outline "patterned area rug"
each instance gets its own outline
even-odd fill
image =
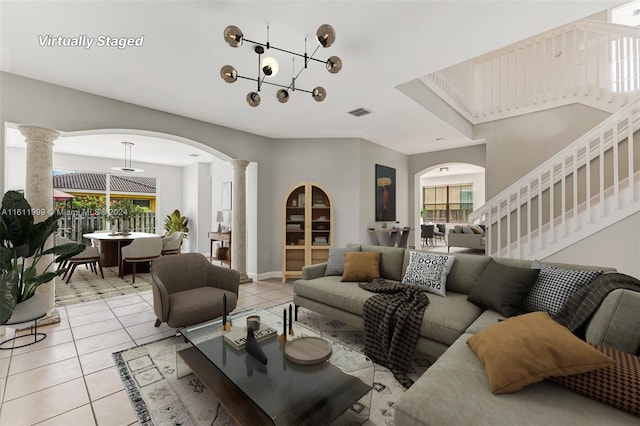
[[[131,274],[126,275],[122,278],[118,277],[118,267],[113,267],[103,268],[104,278],[103,280],[98,271],[98,275],[94,274],[90,269],[86,269],[82,264],[74,272],[68,284],[61,277],[56,279],[55,283],[56,287],[55,292],[56,306],[62,306],[133,293],[151,290],[151,277],[149,273],[137,273],[135,285],[133,283]]]
[[[226,412],[219,402],[193,374],[177,379],[176,371],[185,368],[180,359],[176,360],[176,348],[184,347],[183,339],[173,337],[135,348],[115,353],[113,355],[133,407],[141,425],[213,425],[218,426],[235,425],[234,421]],[[387,369],[376,364],[369,420],[364,424],[368,425],[393,426],[393,406],[405,390]],[[364,332],[344,323],[302,308],[300,308],[298,320],[308,328],[331,338],[352,349],[362,352],[364,348]],[[415,380],[425,371],[429,364],[425,358],[414,357],[409,376]],[[282,309],[289,304],[282,304],[268,309],[273,313],[281,315]]]

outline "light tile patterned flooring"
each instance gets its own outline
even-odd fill
[[[0,351],[0,426],[45,425],[79,426],[94,425],[131,425],[137,422],[112,358],[112,353],[176,334],[175,330],[163,323],[158,329],[154,327],[155,318],[151,291],[143,292],[57,308],[61,317],[60,323],[38,328],[48,336],[39,343],[18,349]],[[292,282],[282,283],[280,278],[240,285],[237,310],[257,306],[267,307],[292,300]],[[14,330],[8,329],[0,341],[14,336]]]

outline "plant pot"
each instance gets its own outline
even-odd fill
[[[129,220],[128,218],[124,218],[123,221],[123,232],[124,234],[128,234],[129,233],[129,229],[130,225]]]
[[[47,313],[48,308],[48,304],[45,298],[39,294],[35,294],[34,296],[16,305],[11,317],[3,324],[6,325],[18,324],[34,320],[43,316]]]

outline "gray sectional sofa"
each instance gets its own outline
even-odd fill
[[[482,309],[466,299],[492,257],[456,253],[456,259],[447,278],[446,298],[428,293],[430,302],[425,312],[416,349],[429,359],[433,364],[401,398],[395,407],[395,421],[397,425],[599,425],[607,424],[632,425],[640,424],[637,417],[545,381],[531,385],[514,394],[496,395],[491,393],[483,366],[466,342],[469,337],[486,327],[496,324],[501,315],[495,311]],[[364,327],[362,316],[365,301],[374,294],[360,288],[356,282],[341,282],[341,276],[324,276],[326,263],[303,267],[302,278],[294,283],[294,304],[345,322]],[[638,353],[640,346],[640,293],[628,290],[615,290],[609,294],[586,327],[586,341],[631,353]],[[379,246],[361,245],[361,251],[381,251],[380,276],[386,280],[400,281],[409,263],[410,250]],[[531,261],[497,258],[492,260],[507,266],[530,268]],[[582,265],[548,264],[568,269],[613,271],[613,269]]]

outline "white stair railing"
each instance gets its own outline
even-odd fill
[[[520,258],[544,258],[640,210],[640,164],[637,158],[640,151],[640,96],[633,101],[497,195],[470,215],[470,222],[485,224],[487,231],[486,254]]]
[[[640,30],[632,27],[587,20],[582,20],[541,34],[473,59],[428,75],[421,80],[472,123],[476,124],[572,103],[582,103],[611,113],[615,112],[640,93]]]

